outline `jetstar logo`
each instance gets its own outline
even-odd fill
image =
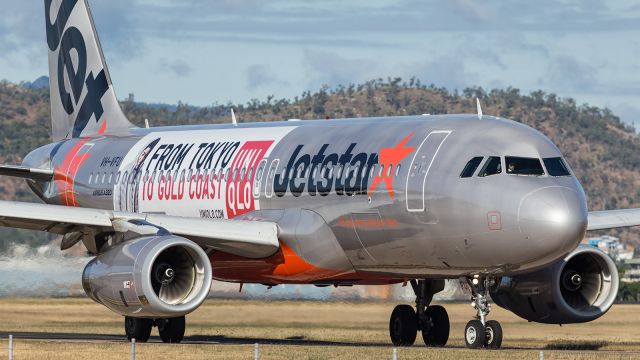
[[[393,187],[393,180],[394,176],[393,169],[397,167],[403,159],[415,150],[415,148],[405,146],[412,136],[413,133],[409,135],[393,148],[382,148],[380,154],[380,163],[386,165],[387,169],[377,173],[373,180],[371,188],[369,191],[369,196],[371,196],[373,192],[381,182],[385,183],[389,195],[392,199],[394,198]]]
[[[104,112],[101,100],[103,96],[108,90],[109,86],[104,69],[100,69],[96,74],[92,70],[87,74],[89,64],[88,63],[87,48],[83,34],[75,25],[66,26],[79,0],[63,0],[58,7],[52,6],[52,0],[45,0],[47,41],[49,48],[52,52],[58,51],[57,70],[57,89],[63,109],[69,115],[76,113],[72,137],[78,138],[93,116],[98,123]],[[65,73],[67,81],[70,86],[70,93],[65,84]],[[81,102],[82,96],[86,88],[86,94]],[[52,24],[51,19],[56,19]]]
[[[353,153],[358,143],[351,143],[343,153],[327,153],[330,144],[323,144],[315,155],[303,153],[304,145],[298,145],[284,168],[275,175],[274,182],[274,190],[277,196],[282,197],[289,191],[297,198],[306,192],[311,196],[326,196],[335,190],[336,195],[344,195],[348,196],[369,194],[371,196],[380,183],[384,182],[389,195],[393,200],[393,178],[397,167],[404,158],[416,149],[405,146],[413,134],[411,134],[393,148],[382,148],[380,154],[363,152]],[[369,179],[373,176],[372,189],[368,190]],[[391,165],[394,171],[387,171]],[[373,167],[379,165],[376,169],[374,174]]]

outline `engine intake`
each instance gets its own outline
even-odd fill
[[[153,318],[182,316],[195,310],[206,298],[211,287],[212,275],[211,265],[207,255],[198,245],[189,240],[171,235],[138,238],[118,245],[101,254],[88,263],[83,272],[82,283],[86,294],[95,301],[122,315]]]
[[[580,246],[565,258],[548,267],[532,273],[502,278],[498,288],[491,292],[491,296],[496,304],[513,312],[526,320],[543,323],[555,324],[578,323],[591,321],[605,314],[612,305],[616,297],[618,289],[618,273],[614,262],[609,256],[594,247],[586,246]]]

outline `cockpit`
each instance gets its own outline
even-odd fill
[[[460,175],[461,178],[469,178],[474,176],[481,177],[485,177],[502,174],[504,169],[505,175],[524,176],[547,176],[556,177],[571,176],[570,170],[562,157],[553,157],[541,159],[537,158],[510,156],[501,157],[499,156],[476,156],[467,162]]]

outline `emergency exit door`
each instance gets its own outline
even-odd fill
[[[406,201],[407,211],[412,212],[421,212],[425,211],[425,197],[427,189],[429,172],[434,161],[442,145],[452,131],[433,131],[425,138],[417,150],[412,160],[407,178],[406,191]]]

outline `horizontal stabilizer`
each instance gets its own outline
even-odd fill
[[[51,169],[44,169],[30,168],[21,166],[7,165],[0,165],[0,176],[8,176],[29,179],[36,181],[48,181],[52,179],[54,175],[54,171]]]

